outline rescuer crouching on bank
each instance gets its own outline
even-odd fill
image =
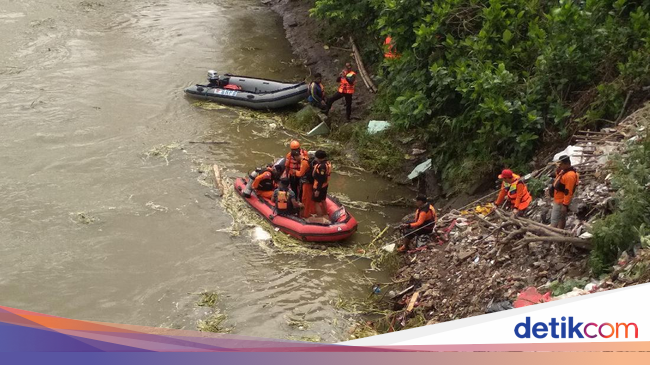
[[[410,223],[405,223],[400,226],[400,230],[403,236],[402,240],[402,244],[398,249],[398,251],[402,252],[407,250],[409,244],[414,237],[421,235],[431,235],[434,231],[437,220],[437,215],[434,206],[428,202],[428,197],[421,195],[416,198],[415,206],[417,207],[414,221]]]

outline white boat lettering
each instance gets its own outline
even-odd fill
[[[232,97],[236,96],[238,92],[236,91],[231,90],[217,89],[216,93],[219,95],[232,96]]]

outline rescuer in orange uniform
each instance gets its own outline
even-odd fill
[[[327,215],[326,201],[331,173],[331,164],[327,159],[327,153],[319,149],[315,154],[315,160],[312,173],[314,181],[313,186],[313,194],[312,199],[314,203],[317,216],[323,217]]]
[[[268,165],[265,171],[264,171],[257,176],[253,182],[252,186],[256,193],[259,197],[268,198],[270,199],[272,197],[275,186],[275,181],[277,177],[277,172],[272,165]]]
[[[305,158],[299,153],[300,169],[295,175],[300,179],[300,187],[299,189],[301,194],[300,200],[303,205],[303,209],[300,215],[304,218],[308,218],[313,214],[315,214],[315,207],[313,201],[313,186],[314,182],[313,175],[313,164],[314,162],[312,158]]]
[[[395,50],[394,45],[393,45],[391,36],[387,36],[385,39],[384,46],[385,54],[384,52],[384,57],[387,59],[396,59],[400,57],[400,56]]]
[[[300,179],[297,175],[298,171],[301,169],[300,165],[301,163],[297,155],[301,155],[303,159],[308,159],[308,152],[302,148],[298,140],[292,140],[290,143],[290,152],[286,156],[285,164],[284,175],[289,178],[289,183],[290,187],[300,200],[301,192],[299,191],[300,183],[299,185]]]
[[[334,102],[342,98],[345,98],[346,106],[346,117],[349,122],[351,118],[352,96],[355,92],[356,76],[356,72],[352,71],[352,66],[350,62],[345,64],[345,68],[340,74],[337,80],[340,84],[338,91],[330,98],[327,101],[325,112],[327,114],[331,108]]]
[[[437,219],[436,211],[433,205],[429,203],[426,196],[421,195],[416,198],[416,210],[414,222],[400,225],[400,229],[403,235],[402,246],[398,248],[398,251],[402,251],[406,250],[411,240],[416,236],[421,235],[425,235],[433,233]]]
[[[569,156],[564,155],[559,158],[558,165],[554,182],[550,189],[550,192],[554,200],[551,216],[551,226],[556,228],[565,229],[566,221],[568,211],[577,186],[579,182],[579,175],[575,169],[571,164],[571,161]]]
[[[532,197],[529,192],[526,186],[519,175],[515,174],[510,169],[505,169],[498,177],[503,181],[499,195],[494,204],[499,207],[504,201],[507,196],[512,210],[513,216],[521,216],[525,215],[526,210],[532,201]]]

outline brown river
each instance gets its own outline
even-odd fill
[[[184,96],[182,88],[205,79],[206,69],[275,79],[299,80],[309,72],[296,64],[278,16],[256,0],[123,0],[119,1],[39,0],[0,0],[0,268],[0,305],[77,319],[190,329],[211,312],[196,305],[200,292],[207,290],[219,293],[218,309],[229,317],[225,323],[237,334],[277,338],[315,336],[329,342],[344,340],[353,316],[335,305],[339,298],[366,298],[371,290],[371,281],[388,282],[389,274],[371,270],[369,260],[342,259],[318,250],[290,250],[259,243],[259,220],[252,214],[248,223],[234,210],[228,210],[200,171],[213,164],[219,164],[230,179],[285,153],[293,133],[268,126],[277,116],[271,113],[242,120],[242,110],[202,107]],[[377,177],[340,166],[344,174],[333,174],[331,191],[342,193],[356,201],[394,199],[407,193]],[[399,219],[405,211],[397,208],[380,211],[349,209],[359,221],[359,232],[345,246],[372,241],[377,228]],[[287,323],[297,316],[308,324],[301,329]],[[206,140],[228,141],[222,145],[189,143]],[[244,228],[232,231],[233,221]]]

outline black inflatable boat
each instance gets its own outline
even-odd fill
[[[304,82],[296,83],[288,83],[271,80],[226,74],[219,79],[215,84],[205,85],[195,85],[185,89],[186,94],[199,99],[212,101],[228,105],[239,106],[255,109],[275,109],[284,107],[295,104],[307,98],[308,94],[308,87]]]

